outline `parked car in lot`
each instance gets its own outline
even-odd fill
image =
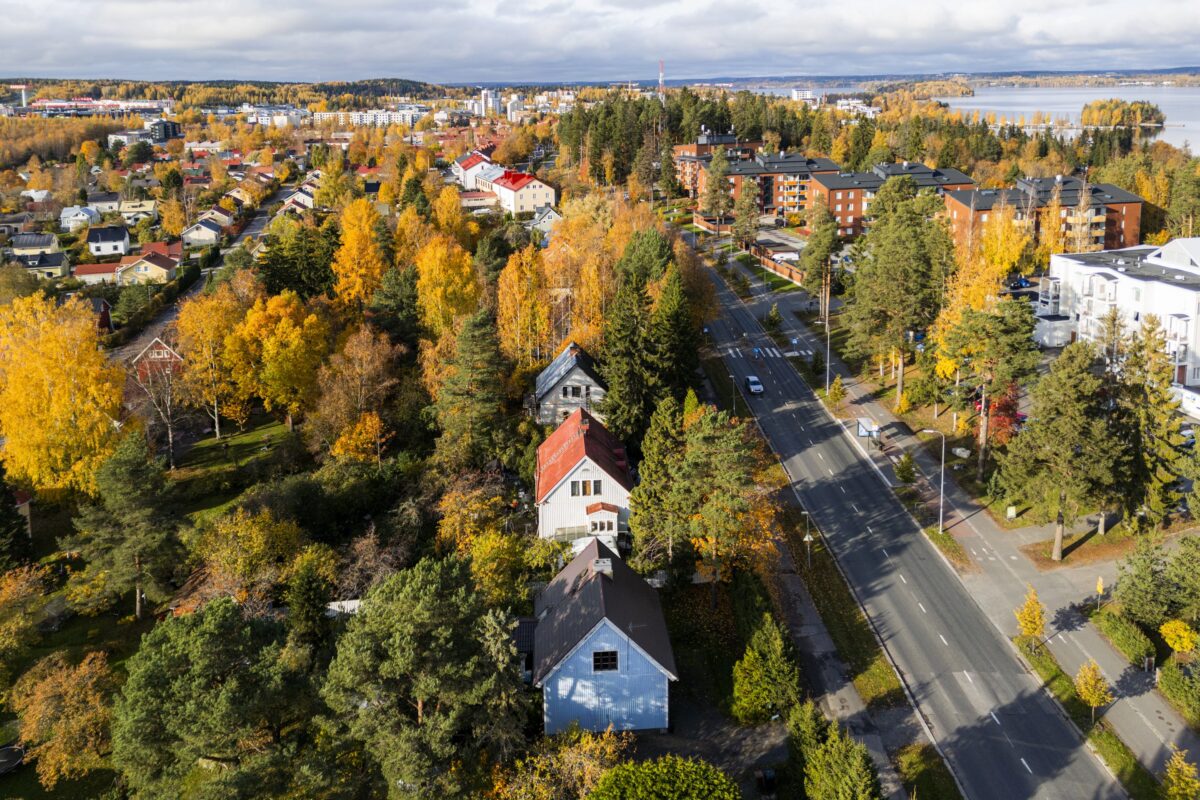
[[[747,392],[752,395],[759,395],[763,394],[765,390],[760,380],[755,376],[752,375],[745,378],[745,387]]]

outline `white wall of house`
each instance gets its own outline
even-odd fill
[[[184,243],[189,246],[205,246],[217,244],[220,235],[202,226],[198,226],[184,231],[181,238]]]
[[[1057,293],[1057,314],[1068,318],[1055,324],[1040,322],[1036,335],[1043,346],[1061,346],[1074,338],[1095,341],[1101,336],[1103,316],[1116,307],[1130,330],[1140,328],[1148,315],[1156,315],[1167,338],[1167,352],[1171,355],[1175,382],[1187,386],[1200,386],[1200,360],[1195,352],[1200,340],[1197,335],[1200,319],[1200,282],[1178,282],[1148,279],[1121,271],[1121,265],[1096,266],[1055,254],[1051,259],[1049,270],[1040,287],[1040,298],[1048,298]],[[1054,309],[1039,301],[1038,314],[1045,314]]]
[[[91,254],[97,256],[120,255],[127,255],[131,246],[127,237],[117,242],[103,242],[97,243],[89,242],[88,247]]]
[[[544,425],[556,425],[566,418],[578,408],[583,408],[603,422],[603,415],[596,412],[605,396],[605,390],[594,382],[583,370],[576,366],[569,371],[546,395],[539,399],[536,416],[538,423]]]
[[[542,681],[546,735],[558,733],[576,722],[584,730],[603,731],[611,724],[615,730],[644,730],[667,729],[669,722],[668,693],[668,676],[625,635],[605,619]],[[596,652],[615,654],[616,669],[596,671]],[[601,665],[612,665],[610,654],[601,658]]]
[[[598,502],[607,502],[619,508],[618,524],[622,527],[627,526],[629,514],[629,491],[590,459],[585,457],[575,467],[544,499],[538,506],[539,536],[545,538],[566,537],[567,529],[575,529],[580,536],[585,535],[590,528],[590,518],[586,510],[588,506]],[[594,491],[597,480],[600,484],[599,492]]]

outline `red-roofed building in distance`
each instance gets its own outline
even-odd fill
[[[504,211],[511,214],[532,213],[543,207],[556,205],[556,191],[531,174],[508,170],[498,166],[493,166],[480,172],[475,179],[475,188],[480,191],[491,192],[496,195],[498,206]]]
[[[627,536],[629,496],[633,483],[624,445],[584,409],[577,409],[538,447],[535,480],[535,500],[538,511],[538,533],[541,538],[572,543],[578,551],[594,535],[617,553],[619,541]]]

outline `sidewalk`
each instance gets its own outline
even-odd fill
[[[1048,612],[1049,648],[1066,672],[1072,675],[1089,659],[1096,660],[1118,698],[1102,715],[1146,767],[1161,776],[1173,745],[1189,752],[1191,761],[1200,764],[1200,737],[1186,725],[1177,712],[1153,689],[1153,676],[1131,667],[1075,609],[1077,604],[1093,602],[1097,577],[1103,577],[1106,586],[1112,586],[1116,577],[1115,563],[1099,564],[1040,572],[1018,549],[1029,541],[1046,539],[1053,528],[1009,532],[998,525],[984,508],[959,487],[950,471],[945,480],[945,527],[965,546],[980,568],[959,577],[993,624],[1006,636],[1016,635],[1017,627],[1013,609],[1019,605],[1029,583],[1035,587]],[[802,292],[760,294],[761,281],[751,275],[756,297],[747,302],[760,317],[774,302],[779,304],[787,337],[797,336],[809,349],[824,348],[823,336],[802,325],[791,312],[807,306],[807,295]],[[831,358],[831,375],[840,375],[847,390],[847,405],[852,416],[868,416],[884,428],[899,420],[875,399],[834,353]],[[892,452],[911,452],[920,472],[936,492],[941,462],[914,436],[892,426],[887,445]],[[894,484],[890,459],[874,447],[867,454],[887,481]]]

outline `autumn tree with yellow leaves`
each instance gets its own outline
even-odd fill
[[[226,340],[225,364],[246,394],[258,396],[268,411],[285,413],[289,429],[293,427],[295,416],[309,407],[316,395],[318,369],[327,351],[328,327],[316,314],[309,311],[294,292],[286,290],[279,295],[258,300]]]
[[[352,426],[362,426],[365,415],[370,414],[383,425],[378,413],[398,382],[396,361],[404,350],[392,344],[386,335],[363,323],[347,337],[340,350],[332,356],[327,364],[321,366],[317,376],[320,400],[310,414],[305,428],[313,441],[323,446],[329,446],[343,437]]]
[[[372,298],[379,287],[387,265],[375,234],[375,229],[381,219],[370,199],[362,198],[348,204],[341,216],[341,243],[334,256],[332,267],[336,280],[334,290],[338,299],[348,306],[361,309]]]
[[[451,238],[444,235],[436,235],[418,253],[416,258],[418,301],[423,325],[436,338],[451,329],[456,319],[473,312],[478,308],[481,290],[470,254]]]
[[[501,351],[521,368],[531,367],[546,358],[550,343],[550,300],[545,280],[540,252],[535,245],[530,246],[511,255],[499,279],[497,321]]]
[[[1111,687],[1103,675],[1097,662],[1093,659],[1082,665],[1075,677],[1074,684],[1077,695],[1091,710],[1092,720],[1094,724],[1097,709],[1109,703],[1114,699]]]
[[[44,491],[92,493],[95,487],[94,472],[111,452],[118,428],[123,386],[123,370],[111,363],[100,346],[95,319],[90,309],[76,298],[61,305],[39,293],[17,299],[0,309],[0,435],[6,440],[1,456],[10,479]]]
[[[1018,622],[1020,631],[1022,636],[1034,643],[1041,640],[1045,632],[1045,608],[1042,604],[1034,587],[1030,584],[1023,605],[1014,611]]]
[[[179,349],[183,360],[182,382],[186,399],[192,406],[203,409],[213,422],[215,438],[220,438],[222,417],[243,423],[248,417],[248,407],[239,385],[225,358],[227,339],[242,321],[246,308],[231,284],[225,282],[213,293],[199,295],[182,303],[176,323]]]
[[[292,521],[278,519],[267,510],[252,514],[241,508],[208,524],[199,534],[196,550],[208,570],[206,593],[210,596],[230,596],[240,601],[250,598],[260,598],[286,576],[286,570],[305,542],[304,532]]]

